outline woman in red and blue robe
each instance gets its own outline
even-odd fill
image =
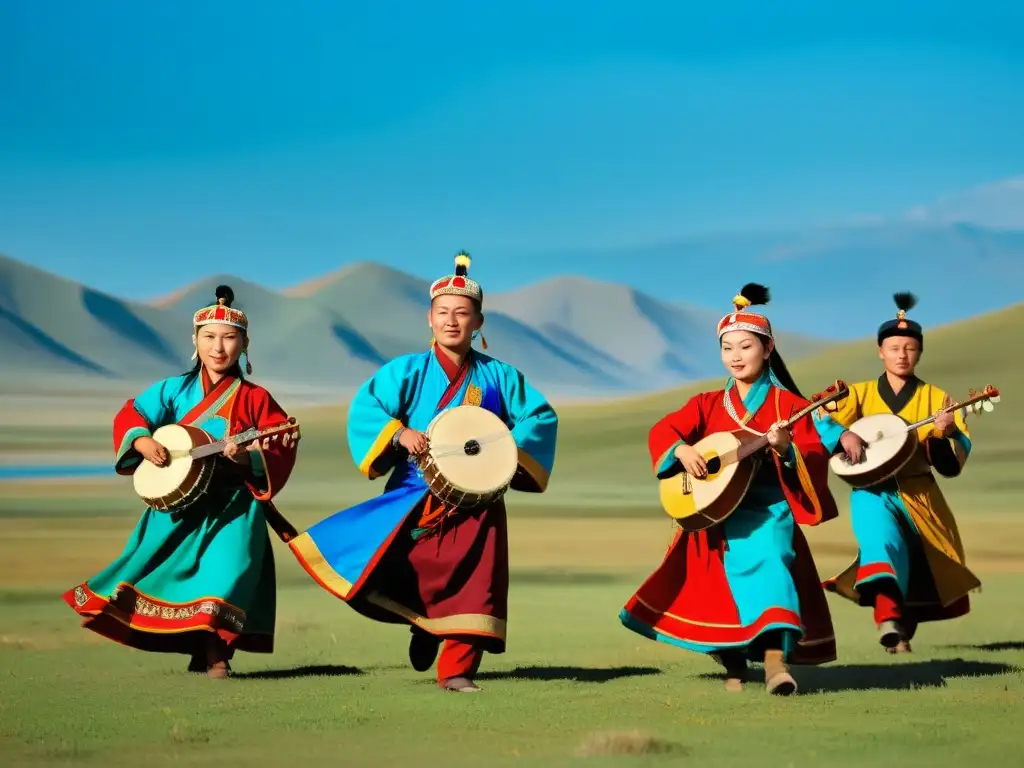
[[[718,324],[724,362],[732,374],[724,389],[695,395],[681,409],[664,417],[650,430],[649,447],[655,474],[662,479],[680,474],[696,453],[686,449],[712,433],[745,430],[762,435],[771,433],[779,448],[770,448],[740,506],[724,522],[693,534],[679,529],[662,563],[621,610],[620,619],[627,628],[651,639],[717,657],[726,670],[728,690],[741,690],[746,679],[748,661],[765,662],[765,682],[770,692],[784,696],[797,691],[788,664],[817,665],[836,659],[836,646],[830,613],[811,552],[799,526],[820,524],[838,516],[836,505],[827,485],[828,459],[841,443],[845,446],[844,430],[823,412],[794,423],[790,434],[777,425],[809,404],[799,393],[775,348],[767,317],[742,310],[755,303],[768,303],[767,289],[749,284],[734,300],[735,310]],[[701,477],[701,466],[691,466],[693,477]]]

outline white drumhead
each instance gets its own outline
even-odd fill
[[[857,464],[847,464],[842,453],[837,454],[830,459],[830,466],[837,475],[859,474],[879,466],[895,457],[903,447],[907,438],[907,423],[898,416],[891,414],[877,414],[864,417],[854,422],[849,429],[868,443],[864,453],[864,461]]]
[[[429,453],[448,483],[461,490],[471,493],[488,493],[498,490],[510,482],[518,466],[518,448],[507,426],[492,412],[482,407],[467,405],[454,407],[438,414],[428,427],[426,433],[430,444]],[[465,448],[469,440],[476,440],[480,450],[474,455],[467,454]]]
[[[187,431],[178,425],[168,425],[157,429],[152,438],[165,447],[171,454],[171,461],[165,467],[158,467],[144,459],[136,469],[133,480],[136,493],[145,498],[160,498],[173,491],[184,482],[192,466],[193,460],[186,454],[192,447],[191,437]]]

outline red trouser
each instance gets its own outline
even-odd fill
[[[899,621],[902,617],[902,599],[896,586],[887,584],[879,588],[874,597],[874,619],[876,626],[886,621]]]
[[[474,678],[479,668],[483,655],[483,651],[470,644],[454,639],[445,639],[437,663],[437,675],[439,685],[443,685],[445,680],[456,677]]]

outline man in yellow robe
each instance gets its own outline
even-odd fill
[[[857,560],[823,586],[861,605],[873,607],[880,643],[891,653],[908,652],[919,622],[956,618],[969,612],[969,593],[982,585],[979,580],[965,565],[965,554],[955,520],[932,471],[950,479],[960,475],[972,448],[964,414],[959,410],[954,413],[939,413],[932,422],[917,429],[920,445],[916,453],[895,477],[869,488],[852,490],[851,501],[852,525],[859,549]],[[850,386],[850,395],[832,417],[846,427],[868,415],[894,413],[911,425],[928,418],[953,402],[945,392],[914,375],[924,347],[922,326],[905,315],[917,302],[911,293],[896,293],[897,317],[880,325],[877,337],[884,373],[877,379]]]

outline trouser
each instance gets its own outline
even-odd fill
[[[471,644],[463,641],[449,638],[444,641],[437,663],[437,673],[438,683],[441,687],[446,680],[457,677],[462,677],[473,679],[477,673],[483,657],[483,651]]]

